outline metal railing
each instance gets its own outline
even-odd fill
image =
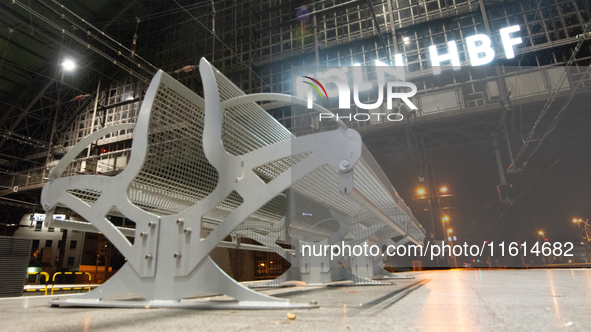
[[[11,189],[15,187],[25,187],[44,184],[45,183],[44,179],[47,179],[49,172],[47,167],[39,167],[24,171],[13,173],[8,174],[4,176],[0,177],[0,186]]]
[[[53,295],[55,290],[60,290],[64,291],[69,290],[81,290],[86,289],[90,292],[92,287],[91,286],[91,274],[88,272],[58,272],[54,273],[51,279],[51,286],[49,283],[50,278],[49,273],[45,272],[28,272],[27,275],[37,275],[37,274],[45,276],[45,288],[25,288],[25,292],[31,292],[40,291],[44,292],[44,295],[47,295],[49,289],[51,289],[51,295]],[[88,275],[88,286],[82,287],[60,286],[55,284],[56,276],[61,275],[84,275]]]
[[[26,288],[25,287],[25,291],[29,292],[36,291],[44,291],[44,295],[47,295],[48,285],[50,279],[49,278],[49,274],[46,272],[27,272],[27,276],[30,275],[44,275],[45,277],[45,287],[44,289]]]
[[[94,155],[77,159],[70,164],[60,177],[65,177],[77,175],[94,175],[98,174],[107,175],[116,175],[125,168],[130,155],[131,149],[126,149]],[[0,177],[0,196],[10,193],[28,189],[41,187],[48,181],[48,177],[53,165],[34,168],[24,171],[6,174]]]
[[[62,272],[57,272],[53,275],[52,280],[51,291],[51,295],[53,295],[54,291],[56,288],[63,291],[64,290],[79,290],[86,289],[86,287],[67,287],[55,286],[55,280],[56,276],[62,274]],[[88,272],[63,272],[64,275],[70,275],[74,274],[79,275],[85,274],[88,275],[89,281],[88,286],[87,288],[90,293],[91,289],[91,274]]]

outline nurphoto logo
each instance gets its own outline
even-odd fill
[[[355,105],[360,109],[369,110],[379,109],[382,105],[384,100],[384,87],[386,87],[387,110],[393,110],[393,99],[400,99],[406,106],[412,110],[418,109],[409,98],[415,96],[417,89],[416,85],[410,82],[394,81],[385,82],[383,79],[378,79],[378,97],[376,102],[371,104],[366,104],[361,102],[359,96],[359,92],[365,90],[361,88],[362,83],[355,81],[353,85],[353,97]],[[372,116],[377,117],[377,121],[382,121],[382,118],[392,121],[402,121],[405,117],[400,113],[377,113],[359,113],[346,115],[342,115],[330,113],[319,113],[319,120],[336,118],[336,120],[345,119],[359,121],[370,121]],[[339,109],[351,109],[351,90],[349,86],[345,81],[332,77],[322,79],[327,83],[332,83],[336,85],[338,90],[339,105]],[[329,97],[324,85],[320,81],[309,76],[301,76],[311,81],[302,81],[314,89],[319,94],[321,101],[325,96],[328,101]],[[313,109],[313,104],[314,100],[313,91],[309,90],[307,97],[307,105],[308,109]],[[411,90],[408,92],[400,92],[403,87]]]
[[[327,100],[328,100],[328,95],[325,88],[324,87],[319,81],[311,77],[307,76],[302,76],[312,81],[318,85],[323,91],[325,95]],[[318,93],[321,99],[323,98],[323,96],[319,89],[313,84],[309,82],[305,81],[303,82],[313,87]]]

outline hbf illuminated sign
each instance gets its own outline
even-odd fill
[[[491,38],[483,33],[465,38],[465,43],[469,60],[471,66],[480,66],[488,64],[495,59],[496,54],[492,46]],[[434,46],[429,47],[430,62],[435,75],[441,74],[441,65],[450,64],[455,71],[461,69],[461,62],[456,41],[448,41],[447,46],[447,53],[443,53]],[[344,87],[338,85],[349,81],[347,76],[348,72],[347,67],[339,67],[314,75],[323,82],[337,84],[337,89],[327,89],[323,91],[327,98],[333,96],[339,96],[339,108],[344,108],[346,102],[344,94],[339,94],[339,90],[344,91]],[[405,64],[403,54],[395,54],[394,59],[395,67],[391,67],[379,60],[375,61],[379,88],[386,86],[386,75],[395,76],[399,81],[404,81],[406,77],[404,69]],[[522,38],[513,36],[513,34],[520,31],[520,25],[503,28],[499,32],[507,60],[515,57],[514,46],[523,43]],[[353,96],[357,105],[362,104],[357,101],[359,91],[369,90],[374,86],[369,82],[363,82],[360,64],[354,64],[352,71],[355,84]],[[306,78],[311,79],[310,75],[296,78],[296,93],[298,97],[305,98],[310,96],[312,89],[309,82],[305,82]],[[367,105],[361,108],[368,109],[376,105]]]
[[[493,61],[495,57],[495,51],[491,48],[492,43],[491,39],[486,35],[482,34],[467,37],[465,41],[470,61],[472,66],[479,66],[487,64]],[[439,54],[436,46],[430,46],[429,49],[430,58],[434,74],[441,74],[440,64],[446,61],[450,61],[455,70],[460,69],[461,64],[457,47],[455,40],[447,43],[448,49],[448,54]],[[523,41],[521,37],[512,38],[511,34],[520,31],[520,25],[505,28],[500,30],[500,34],[507,60],[515,57],[514,46],[522,43]]]

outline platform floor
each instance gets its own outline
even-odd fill
[[[0,299],[0,331],[256,331],[517,331],[591,331],[591,270],[456,270],[413,273],[415,279],[394,281],[394,285],[357,287],[301,287],[267,291],[296,302],[318,301],[319,309],[291,310],[298,317],[288,321],[285,310],[247,311],[180,310],[170,309],[116,309],[50,308],[46,296]]]

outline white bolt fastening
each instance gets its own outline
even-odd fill
[[[344,170],[348,168],[350,164],[348,160],[342,160],[339,165],[342,170]]]

